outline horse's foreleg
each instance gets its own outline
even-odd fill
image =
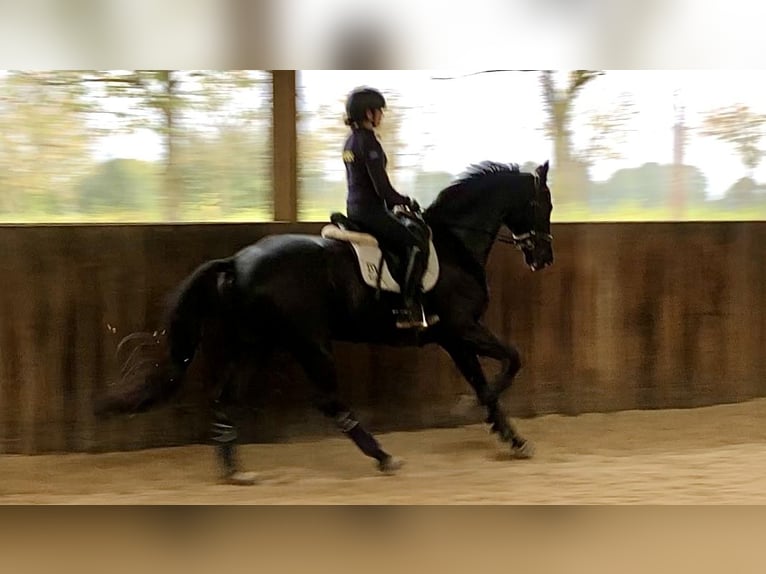
[[[497,360],[501,363],[501,369],[489,387],[490,401],[496,402],[511,385],[522,365],[520,355],[517,349],[500,341],[492,332],[482,325],[478,324],[464,336],[463,341],[476,355]]]
[[[509,443],[515,456],[522,458],[530,458],[533,453],[533,448],[530,442],[521,436],[499,403],[499,393],[487,381],[477,355],[474,345],[464,340],[454,340],[442,345],[454,361],[457,368],[473,388],[480,402],[487,410],[487,417],[486,421],[503,442]],[[504,369],[497,378],[501,381],[507,381],[506,389],[519,367],[515,365],[512,357],[506,356],[504,363]]]
[[[339,399],[337,395],[337,377],[334,360],[328,344],[303,344],[296,352],[296,356],[303,367],[308,377],[315,385],[317,393],[315,401],[318,409],[327,417],[333,420],[340,431],[351,439],[358,448],[366,455],[376,460],[379,470],[388,473],[394,472],[402,466],[403,461],[391,455],[384,450],[374,436],[362,426],[353,413],[350,407]]]

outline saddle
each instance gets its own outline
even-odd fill
[[[343,214],[339,212],[333,212],[330,218],[331,223],[325,226],[321,232],[321,237],[347,242],[351,245],[356,256],[363,281],[369,286],[378,290],[396,293],[401,293],[401,286],[406,270],[406,261],[398,254],[382,246],[375,237],[350,220]],[[422,277],[421,286],[424,293],[432,290],[439,278],[439,266],[438,257],[431,238],[431,232],[427,225],[420,223],[429,235],[429,247],[427,267]]]

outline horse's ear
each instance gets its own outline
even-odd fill
[[[536,173],[544,180],[546,179],[549,168],[549,162],[547,159],[544,163],[536,168]]]

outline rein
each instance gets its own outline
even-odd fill
[[[499,242],[512,245],[518,249],[531,248],[535,239],[538,238],[544,241],[551,242],[553,238],[552,234],[543,233],[539,233],[534,230],[518,235],[503,233],[502,232],[495,235],[495,240]],[[492,232],[488,230],[454,223],[449,221],[439,221],[442,225],[459,229],[481,233],[489,236],[493,236]]]

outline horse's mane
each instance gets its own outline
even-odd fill
[[[449,187],[470,185],[487,175],[501,173],[521,173],[519,165],[515,163],[503,163],[486,160],[475,164],[471,164],[451,183]]]
[[[441,210],[445,200],[457,194],[462,194],[476,190],[477,186],[483,181],[486,176],[502,174],[514,174],[518,175],[522,173],[518,164],[514,163],[503,163],[486,160],[481,162],[470,165],[446,187],[439,192],[437,196],[427,209],[432,214]]]

